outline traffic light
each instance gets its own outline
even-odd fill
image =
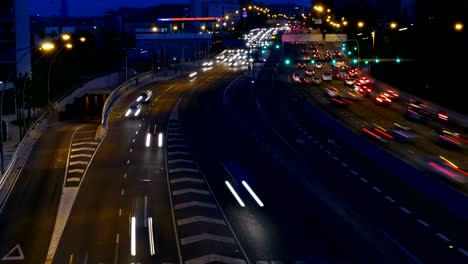
[[[336,59],[334,59],[333,58],[332,63],[336,63]]]
[[[380,61],[377,57],[375,60],[375,63],[379,63]]]
[[[368,64],[370,62],[367,60],[365,60],[365,64]]]
[[[311,60],[312,65],[314,62],[315,64],[315,60]]]
[[[275,48],[278,49],[280,48],[280,45],[278,44],[276,44]]]
[[[345,45],[344,47],[343,45],[342,50],[345,51],[346,49]]]
[[[286,59],[285,62],[286,65],[289,65],[291,63],[290,60],[291,59]]]
[[[357,50],[357,47],[354,47],[354,50]]]
[[[348,51],[348,55],[351,55],[351,51]]]
[[[397,63],[400,63],[401,59],[397,57],[396,60]]]
[[[261,50],[262,54],[265,54],[266,50],[262,50],[262,52]]]
[[[353,63],[355,64],[359,61],[357,59],[353,59]]]

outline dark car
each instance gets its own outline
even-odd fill
[[[394,138],[392,134],[388,131],[382,127],[376,124],[372,123],[371,124],[367,124],[361,128],[361,135],[380,146],[387,146],[390,142],[394,140]]]
[[[415,138],[416,138],[416,134],[411,128],[403,126],[397,123],[396,123],[390,128],[390,132],[393,136],[395,140],[401,142],[410,143],[414,142]]]

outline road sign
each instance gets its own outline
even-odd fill
[[[23,252],[19,244],[18,244],[10,250],[1,260],[3,261],[14,260],[23,260],[24,258]]]

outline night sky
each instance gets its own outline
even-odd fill
[[[122,6],[137,7],[142,7],[155,6],[161,4],[185,4],[189,2],[189,0],[65,0],[68,4],[68,13],[70,17],[83,16],[99,16],[104,14],[104,12],[110,9],[115,10]],[[60,13],[61,0],[30,0],[29,9],[31,15],[36,15],[38,14],[43,17],[55,16],[55,15]],[[310,0],[265,0],[264,3],[291,3],[293,4],[310,6]]]

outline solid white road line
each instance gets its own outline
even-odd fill
[[[155,255],[155,246],[154,239],[153,226],[153,222],[152,217],[149,217],[148,219],[148,223],[149,227],[148,230],[149,238],[150,254],[151,256]]]
[[[131,254],[132,256],[136,256],[136,219],[133,215],[133,217],[131,217]]]

